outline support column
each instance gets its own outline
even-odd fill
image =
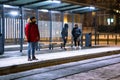
[[[0,28],[2,28],[0,32],[1,33],[0,36],[1,36],[0,39],[0,55],[4,54],[4,49],[5,37],[5,21],[4,8],[3,3],[1,7],[2,9],[2,26]]]
[[[39,12],[37,8],[36,10],[36,18],[37,22],[36,22],[38,25],[39,17]]]
[[[39,12],[37,8],[36,11],[36,19],[37,21],[36,22],[38,26],[39,16]],[[36,50],[38,50],[38,41],[37,43]],[[39,25],[38,28],[39,30]]]
[[[95,45],[97,45],[97,23],[96,18],[97,16],[95,14],[94,18],[94,22],[93,25],[95,29],[95,34],[94,32],[95,36]]]
[[[72,12],[72,30],[74,26],[74,14]],[[71,36],[71,45],[72,43],[71,47],[73,47],[74,43],[73,40],[73,36]]]
[[[62,27],[63,29],[64,25],[64,12],[62,12],[61,15]]]
[[[74,26],[74,13],[72,13],[72,29]]]
[[[64,26],[64,12],[61,12],[61,16],[62,26],[61,32]],[[61,43],[61,49],[63,47],[63,43]],[[61,36],[60,39],[62,40]]]
[[[80,20],[81,25],[82,23],[81,28],[81,41],[80,39],[81,43],[81,47],[83,47],[83,23],[82,25],[83,19],[83,15],[81,14],[79,14],[81,19]]]
[[[24,8],[20,7],[20,13],[21,25],[20,38],[21,36],[20,41],[20,52],[22,52],[23,48],[23,9]]]
[[[50,17],[50,31],[49,44],[49,49],[52,49],[52,13],[50,9],[49,13]]]

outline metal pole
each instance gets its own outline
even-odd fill
[[[100,39],[100,34],[98,34],[98,46],[99,44],[99,40],[100,42],[99,37]]]
[[[1,52],[3,53],[0,53],[1,54],[4,54],[4,49],[5,37],[5,18],[4,11],[4,7],[2,3],[2,37],[0,38],[2,38],[1,42],[2,40],[1,45],[2,45],[1,48]]]
[[[83,47],[83,34],[84,36],[83,31],[83,26],[81,26],[81,47]],[[83,23],[83,16],[84,15],[80,14],[80,15]]]
[[[36,11],[36,19],[37,21],[36,22],[38,26],[39,16],[39,12],[37,8]],[[38,50],[38,43],[37,41],[36,50]],[[39,25],[38,28],[39,30]]]
[[[1,23],[2,19],[1,21],[2,18],[0,16],[0,33],[3,33],[1,32],[2,26],[1,24],[3,23]]]
[[[39,12],[37,8],[36,10],[36,18],[37,22],[36,22],[38,25],[39,17]]]
[[[1,30],[2,32],[1,28],[2,30],[2,19],[1,21],[2,17],[0,17],[0,33],[2,33]],[[1,9],[1,4],[0,7]]]
[[[117,45],[117,34],[115,34],[115,45]]]
[[[62,28],[64,27],[64,12],[61,12],[61,18],[62,24]],[[61,45],[61,49],[63,47],[63,43],[61,43],[60,47]],[[60,40],[62,39],[61,37]],[[61,30],[62,30],[62,29],[61,29]]]
[[[22,52],[23,48],[23,9],[24,8],[20,7],[20,12],[21,24],[21,32],[20,30],[21,34],[19,35],[21,35],[20,44],[20,52]]]
[[[72,30],[74,26],[74,14],[72,12]],[[73,36],[71,36],[71,46],[72,48],[74,44],[73,41]]]
[[[74,13],[72,13],[72,29],[74,26]]]
[[[109,45],[109,32],[107,35],[107,45]]]
[[[49,13],[50,17],[50,32],[49,43],[50,41],[49,45],[49,49],[52,49],[52,13],[50,9]]]
[[[97,17],[95,14],[94,21],[95,33],[95,46],[97,43],[97,28],[96,17]]]
[[[63,29],[64,23],[64,12],[62,12],[61,15],[62,27]]]

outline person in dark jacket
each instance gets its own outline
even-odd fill
[[[63,43],[62,47],[66,50],[65,46],[66,46],[68,35],[68,24],[64,24],[64,27],[62,28],[61,35],[62,35]]]
[[[36,23],[36,18],[34,17],[30,17],[29,19],[28,17],[28,22],[25,27],[25,34],[28,44],[28,61],[37,60],[38,60],[35,56],[35,50],[36,44],[40,39],[39,30],[38,29],[38,25]],[[32,51],[32,55],[31,57],[31,53]]]
[[[75,26],[72,30],[72,34],[75,46],[76,49],[77,47],[80,48],[80,41],[81,31],[79,27],[78,28],[78,24],[75,24]]]

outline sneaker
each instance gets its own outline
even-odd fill
[[[80,49],[81,49],[81,46],[77,47]]]
[[[65,47],[64,50],[67,50]]]
[[[32,60],[39,60],[37,58],[33,58]]]
[[[72,48],[77,49],[77,47],[75,46]]]
[[[32,61],[32,59],[30,58],[28,58],[28,61]]]

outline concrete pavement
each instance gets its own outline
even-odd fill
[[[16,73],[2,76],[0,76],[0,80],[119,80],[120,78],[120,67],[119,69],[120,63],[119,65],[120,61],[120,54],[116,54],[118,55],[114,55],[102,57],[90,59],[74,62],[58,65],[45,67],[41,68],[34,69],[26,71]]]

